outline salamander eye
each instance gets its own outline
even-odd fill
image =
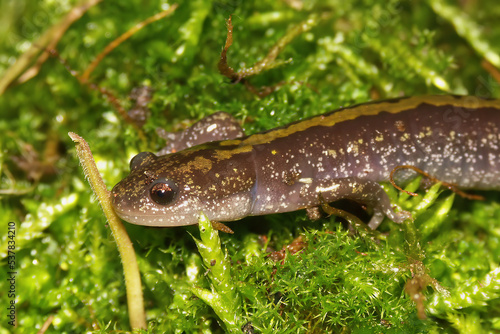
[[[150,194],[152,200],[156,203],[160,205],[166,205],[170,204],[176,200],[178,193],[178,188],[176,184],[171,180],[162,179],[158,181],[151,187]]]

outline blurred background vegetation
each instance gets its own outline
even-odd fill
[[[429,94],[455,94],[499,98],[500,41],[500,7],[495,0],[429,1],[374,0],[342,1],[259,0],[181,1],[170,15],[143,28],[107,55],[92,73],[87,84],[82,84],[57,57],[48,57],[42,64],[27,72],[49,43],[71,69],[81,74],[111,41],[142,21],[175,5],[162,0],[110,2],[53,0],[33,1],[0,1],[0,265],[0,307],[8,306],[7,222],[16,223],[16,281],[17,333],[32,333],[50,323],[46,333],[113,332],[130,331],[121,266],[114,241],[79,167],[68,132],[73,131],[87,139],[109,189],[128,173],[129,159],[142,150],[158,151],[164,143],[156,134],[157,127],[176,131],[219,109],[235,114],[249,134],[344,106],[385,98]],[[475,202],[457,199],[453,209],[430,231],[415,234],[413,242],[405,242],[408,233],[386,221],[381,230],[389,233],[388,241],[376,247],[370,239],[354,236],[333,218],[310,223],[303,212],[245,219],[231,225],[236,234],[220,236],[232,263],[233,276],[242,299],[239,315],[247,333],[402,332],[500,332],[500,210],[498,193],[486,193],[487,201]],[[197,227],[158,229],[126,225],[136,249],[143,281],[150,333],[219,333],[227,329],[211,308],[191,293],[192,286],[209,287],[203,264],[190,234],[198,235]],[[233,44],[228,53],[228,63],[236,70],[253,67],[283,36],[307,22],[308,29],[292,39],[278,55],[278,65],[246,79],[248,84],[233,82],[219,73],[217,66],[226,38],[226,21],[231,14],[234,27]],[[450,294],[424,287],[426,320],[419,318],[418,307],[403,290],[414,273],[410,258],[414,251],[430,273]],[[147,121],[140,131],[125,121],[101,89],[111,92],[126,111],[135,104],[130,95],[134,88],[146,85],[153,90]],[[276,263],[266,255],[267,247],[279,250],[301,234],[308,244],[303,252]],[[69,13],[76,14],[83,4],[90,8],[66,28]],[[275,87],[269,95],[257,96],[248,87]],[[0,334],[14,330],[2,316]],[[24,54],[26,65],[17,72],[13,71]],[[423,248],[404,248],[409,243]],[[416,221],[418,229],[426,224]]]

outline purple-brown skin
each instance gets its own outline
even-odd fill
[[[131,174],[113,188],[113,205],[118,215],[130,223],[153,226],[176,226],[196,224],[200,213],[204,212],[213,221],[234,221],[247,216],[294,211],[320,205],[320,195],[327,203],[346,198],[365,204],[375,212],[368,226],[375,229],[385,216],[398,223],[409,217],[406,211],[395,212],[379,182],[388,181],[390,173],[396,166],[407,165],[414,166],[443,181],[455,184],[462,188],[487,189],[500,189],[500,100],[484,100],[474,97],[428,96],[397,99],[349,107],[248,137],[236,138],[230,136],[243,132],[229,131],[228,139],[201,144],[214,131],[220,140],[225,118],[234,127],[234,119],[224,112],[211,115],[210,122],[200,121],[194,126],[203,129],[203,137],[193,138],[193,132],[171,147],[183,147],[188,140],[194,146],[175,153],[159,156],[143,152],[131,161]],[[399,171],[397,181],[403,182],[416,176],[413,171]]]

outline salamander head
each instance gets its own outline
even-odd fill
[[[132,172],[112,189],[112,201],[115,212],[124,220],[134,224],[152,226],[176,226],[197,224],[199,215],[202,211],[211,219],[223,221],[239,219],[247,214],[250,206],[250,191],[243,191],[254,185],[250,182],[232,182],[238,186],[226,187],[231,181],[231,177],[217,172],[216,159],[212,158],[211,150],[198,152],[188,150],[159,157],[149,152],[142,152],[132,159],[130,165]],[[245,171],[234,169],[239,173],[245,175]],[[226,191],[231,188],[231,192]]]
[[[186,179],[172,173],[166,173],[162,167],[162,159],[150,152],[142,152],[133,158],[130,163],[131,173],[114,187],[112,191],[112,199],[115,212],[123,219],[134,224],[154,226],[174,226],[195,224],[197,220],[197,211],[201,210],[198,197],[190,194],[190,188],[186,183]]]

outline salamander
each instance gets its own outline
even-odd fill
[[[234,221],[247,216],[286,212],[317,207],[322,201],[331,202],[341,199],[350,199],[361,203],[372,209],[373,215],[368,225],[375,230],[385,216],[398,224],[408,217],[408,212],[393,209],[387,195],[379,183],[388,180],[391,172],[396,166],[407,165],[415,166],[436,178],[465,189],[500,189],[500,100],[487,100],[474,97],[440,96],[426,96],[394,99],[351,106],[246,137],[235,119],[222,111],[200,121],[184,132],[175,136],[166,154],[158,156],[150,152],[143,152],[131,159],[131,173],[112,189],[114,209],[121,218],[131,223],[152,226],[176,226],[196,224],[200,213],[204,212],[213,221]],[[397,182],[405,182],[415,177],[415,172],[406,170],[398,173]]]

